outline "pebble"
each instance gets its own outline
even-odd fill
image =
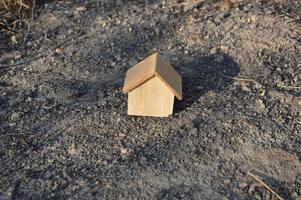
[[[214,47],[210,49],[210,53],[213,54],[217,53],[217,49],[218,48]]]
[[[228,46],[221,45],[220,49],[226,53],[228,52],[229,48]]]
[[[231,182],[231,180],[229,179],[224,179],[223,183],[224,181],[224,184],[230,184]]]
[[[87,10],[88,9],[84,6],[80,6],[76,8],[76,11],[79,12],[83,12]]]
[[[256,82],[255,85],[256,90],[257,89],[261,89],[262,87],[262,85],[260,83]]]
[[[261,109],[265,109],[265,105],[263,101],[264,100],[258,99],[257,102],[258,107]]]
[[[104,91],[100,90],[97,90],[97,97],[101,99],[105,97],[105,95]]]
[[[188,132],[193,135],[197,134],[198,130],[197,128],[193,128]]]
[[[10,119],[13,121],[15,121],[19,119],[20,117],[20,113],[19,112],[15,112],[11,115]]]
[[[241,89],[244,91],[249,92],[251,92],[251,89],[245,85],[243,85]]]
[[[241,183],[239,183],[238,186],[239,189],[243,189],[247,187],[249,185],[247,183],[243,182]]]

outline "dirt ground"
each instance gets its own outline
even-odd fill
[[[0,199],[273,199],[273,195],[246,173],[250,172],[256,175],[284,199],[301,199],[301,88],[300,1],[240,1],[227,7],[214,1],[208,1],[192,4],[181,4],[176,1],[124,1],[77,0],[45,2],[36,8],[36,15],[26,38],[20,31],[14,44],[4,32],[0,34]],[[123,82],[127,69],[154,52],[160,52],[183,77],[183,100],[176,102],[173,116],[167,118],[160,118],[127,116],[127,96],[122,93]]]

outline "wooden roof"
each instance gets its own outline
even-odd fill
[[[182,82],[181,77],[170,64],[163,59],[158,53],[155,53],[128,70],[126,76],[123,88],[123,93],[127,93],[140,85],[149,79],[155,76],[159,77],[161,81],[165,83],[178,99],[181,100],[182,98]]]

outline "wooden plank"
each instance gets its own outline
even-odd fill
[[[150,78],[155,75],[156,57],[155,53],[144,60],[140,62],[133,67],[128,70],[126,75],[125,82],[123,88],[123,92],[126,93],[138,86]]]
[[[168,86],[170,90],[172,90],[176,97],[180,100],[182,99],[182,79],[181,77],[175,69],[158,54],[157,55],[156,70],[155,68],[156,73],[163,82]]]
[[[172,114],[173,110],[174,99],[174,95],[166,85],[157,77],[153,77],[131,91],[129,92],[128,97],[128,115],[146,116],[167,117]]]

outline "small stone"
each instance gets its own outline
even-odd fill
[[[55,52],[58,54],[62,54],[62,49],[58,48],[54,50],[56,51]]]
[[[111,65],[113,67],[117,66],[116,65],[116,62],[112,62]]]
[[[227,53],[229,49],[229,47],[227,46],[221,45],[220,49],[222,50],[220,51],[223,51]]]
[[[13,44],[17,44],[18,43],[17,39],[15,35],[11,36],[11,41]]]
[[[197,134],[198,130],[197,128],[193,128],[188,132],[193,135]]]
[[[80,6],[76,8],[77,13],[78,12],[82,12],[87,10],[88,9],[84,6]]]
[[[30,98],[29,96],[27,99],[27,102],[31,102],[32,100],[31,96]]]
[[[263,101],[264,100],[258,99],[257,102],[258,107],[261,109],[265,109],[265,105]]]
[[[219,6],[221,10],[230,10],[230,9],[232,6],[231,2],[229,1],[231,0],[222,0],[221,2],[220,0]]]
[[[120,149],[121,156],[127,157],[131,151],[132,150],[122,147]]]
[[[213,54],[217,53],[217,49],[218,48],[214,47],[210,49],[210,53]]]
[[[243,189],[247,187],[249,185],[247,183],[241,182],[243,183],[239,183],[238,186],[239,189]]]
[[[262,87],[262,85],[260,83],[256,82],[255,85],[256,90],[257,89],[261,89]]]
[[[97,90],[97,97],[101,99],[105,97],[105,93],[101,90]]]
[[[223,183],[224,181],[224,184],[230,184],[231,182],[231,180],[229,179],[224,179]]]
[[[214,21],[216,24],[220,24],[221,22],[221,20],[218,16],[214,18]]]
[[[243,85],[241,89],[244,91],[249,92],[251,92],[251,89],[245,85]]]
[[[121,61],[122,58],[121,54],[116,54],[115,57],[116,61]]]
[[[10,119],[13,121],[15,121],[19,119],[20,117],[20,113],[19,112],[15,112],[11,115]]]

